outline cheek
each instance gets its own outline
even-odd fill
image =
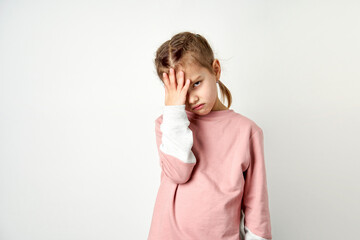
[[[213,86],[209,86],[207,89],[205,94],[204,94],[208,101],[215,101],[217,97],[217,89],[215,85],[215,89]]]

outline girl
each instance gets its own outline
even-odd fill
[[[220,80],[221,70],[219,60],[214,58],[213,52],[206,39],[200,35],[187,32],[182,32],[175,35],[169,40],[162,44],[156,53],[155,64],[158,76],[164,84],[165,92],[165,105],[162,114],[155,121],[156,140],[161,170],[161,181],[156,200],[149,233],[148,240],[264,240],[272,239],[263,144],[263,131],[255,122],[229,108],[231,104],[231,93]],[[229,103],[227,107],[218,99],[217,84],[219,85],[223,100],[225,94]]]

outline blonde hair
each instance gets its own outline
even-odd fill
[[[156,52],[156,56],[154,62],[158,77],[163,81],[162,76],[163,72],[169,74],[169,67],[174,68],[176,72],[179,67],[185,64],[181,59],[186,55],[190,55],[192,59],[192,63],[197,64],[207,69],[212,73],[215,74],[213,69],[212,64],[214,60],[214,55],[213,51],[208,42],[204,37],[199,34],[188,32],[181,32],[174,35],[171,39],[166,41],[158,48]],[[231,107],[232,100],[232,96],[228,88],[219,80],[218,82],[221,94],[222,102],[224,102],[224,96],[226,96],[227,101],[228,105],[227,108]]]

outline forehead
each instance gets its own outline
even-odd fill
[[[189,64],[178,66],[178,67],[176,71],[176,76],[178,76],[180,75],[180,71],[184,72],[185,76],[185,78],[189,78],[189,79],[193,80],[199,76],[204,74],[204,70],[207,70],[203,67],[202,67],[197,64],[193,63],[187,63]]]

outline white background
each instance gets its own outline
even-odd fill
[[[163,87],[155,72],[153,63],[156,49],[164,42],[180,31],[189,31],[200,34],[207,38],[222,66],[221,80],[231,91],[234,100],[231,108],[255,121],[263,130],[273,240],[330,239],[353,239],[357,237],[360,218],[359,162],[360,84],[360,3],[356,1],[273,0],[225,1],[22,1],[3,1],[0,4],[0,240],[99,239],[147,239],[160,177],[155,137],[154,120],[161,114],[164,103]]]

